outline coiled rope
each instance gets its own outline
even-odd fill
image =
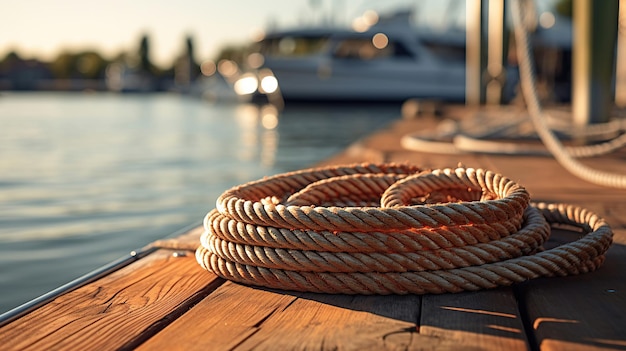
[[[591,183],[614,188],[626,189],[626,176],[622,174],[615,174],[591,168],[579,162],[576,158],[591,157],[612,152],[626,145],[626,120],[616,119],[608,123],[588,126],[583,130],[577,130],[570,125],[565,125],[543,111],[536,88],[535,77],[528,36],[525,25],[523,0],[514,0],[511,12],[516,42],[516,50],[519,58],[520,84],[533,127],[544,146],[525,145],[519,143],[488,140],[490,138],[515,137],[520,138],[517,128],[523,123],[528,122],[527,118],[504,120],[499,115],[497,119],[481,119],[467,123],[457,123],[450,121],[439,126],[439,130],[408,134],[401,139],[401,143],[406,149],[425,152],[434,152],[452,154],[472,152],[511,154],[545,154],[553,156],[561,166],[574,175]],[[599,139],[603,141],[594,145],[578,146],[564,146],[552,130],[556,129],[566,136],[583,137],[588,140]]]
[[[612,230],[600,217],[582,208],[564,205],[530,204],[530,196],[524,188],[504,176],[480,169],[463,168],[426,171],[414,166],[390,164],[364,164],[310,169],[281,174],[232,188],[218,197],[216,209],[208,213],[204,222],[205,230],[195,256],[202,267],[224,278],[246,284],[300,291],[353,294],[414,294],[456,292],[505,286],[539,277],[560,276],[589,272],[600,266],[612,241]],[[578,227],[584,232],[579,240],[544,251],[542,246],[549,236],[551,223],[562,223]]]

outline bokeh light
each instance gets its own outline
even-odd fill
[[[376,11],[372,10],[368,10],[366,11],[365,11],[362,17],[366,25],[370,26],[370,27],[378,23],[379,17],[378,13]]]
[[[388,37],[384,34],[382,33],[378,33],[373,36],[372,40],[372,44],[378,49],[383,49],[388,46],[389,41]]]
[[[201,72],[204,76],[211,76],[216,73],[217,68],[215,63],[211,60],[208,60],[203,62],[200,66]]]
[[[551,12],[544,12],[540,15],[539,19],[539,23],[542,28],[548,29],[554,26],[556,22],[556,19],[555,15]]]
[[[270,130],[275,129],[278,125],[278,110],[275,106],[270,104],[271,105],[265,105],[261,110],[261,125],[266,129]]]
[[[264,63],[264,56],[260,53],[256,52],[249,55],[248,54],[247,61],[248,65],[253,69],[257,69],[261,67]]]
[[[258,87],[258,81],[256,77],[252,75],[246,75],[236,81],[233,87],[235,91],[238,95],[246,95],[254,93]]]
[[[275,92],[278,88],[278,83],[277,79],[273,76],[266,76],[262,78],[261,83],[261,92],[266,93],[270,94]]]
[[[238,73],[238,66],[236,62],[229,60],[224,59],[224,60],[219,61],[217,68],[220,74],[221,74],[226,77],[231,77]]]

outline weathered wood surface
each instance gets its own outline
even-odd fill
[[[523,323],[518,310],[514,292],[511,288],[501,288],[488,291],[438,295],[427,295],[422,298],[422,312],[420,334],[438,337],[444,340],[454,341],[454,345],[484,350],[525,350],[528,346]]]
[[[402,148],[399,139],[405,133],[433,126],[438,119],[425,117],[412,120],[400,120],[356,143],[340,154],[327,160],[325,164],[364,162],[408,162],[430,168],[455,167],[459,162],[468,167],[483,167],[502,173],[528,188],[534,201],[565,202],[584,206],[604,217],[615,230],[615,241],[602,268],[595,272],[580,276],[539,279],[515,286],[477,292],[420,296],[356,296],[298,293],[249,287],[224,281],[201,269],[195,262],[193,253],[202,229],[198,228],[182,236],[155,242],[156,252],[107,277],[59,297],[51,303],[0,329],[0,349],[80,349],[265,350],[317,349],[330,350],[626,350],[626,191],[606,188],[590,184],[571,175],[549,157],[477,155],[447,155],[413,152]],[[626,174],[626,151],[610,155],[583,162],[606,170]]]
[[[608,252],[604,265],[597,271],[579,276],[539,279],[518,286],[521,308],[526,311],[532,334],[542,350],[626,350],[626,231],[624,211],[620,220],[604,212],[615,232],[614,243]]]
[[[0,329],[0,349],[31,350],[111,350],[136,346],[187,311],[191,306],[211,292],[222,280],[205,272],[201,273],[193,255],[184,256],[168,250],[160,250],[116,272],[93,283],[58,297],[53,301],[20,319]]]

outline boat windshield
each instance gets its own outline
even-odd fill
[[[366,38],[351,38],[339,41],[333,52],[333,56],[337,58],[366,60],[370,60],[388,58],[410,58],[414,56],[410,51],[399,42],[390,41],[385,36],[384,39],[377,40],[377,38],[372,39]]]
[[[266,39],[260,42],[257,51],[266,56],[284,57],[297,56],[304,56],[313,55],[322,51],[328,41],[328,37],[306,37],[287,36],[283,37]]]

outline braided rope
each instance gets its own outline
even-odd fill
[[[612,241],[612,232],[603,219],[582,208],[564,205],[530,204],[530,197],[524,188],[507,178],[489,171],[462,168],[425,171],[413,166],[389,164],[365,165],[319,168],[281,174],[229,189],[218,199],[216,209],[208,213],[204,222],[205,231],[195,256],[202,267],[228,279],[247,284],[301,291],[355,294],[376,294],[439,293],[492,288],[544,276],[559,276],[589,272],[600,266]],[[550,223],[562,223],[582,228],[583,236],[576,241],[548,250],[542,248],[550,233]]]
[[[221,214],[241,222],[245,223],[296,229],[331,230],[353,231],[366,229],[401,229],[450,226],[473,223],[478,224],[487,224],[497,222],[508,222],[515,219],[519,220],[529,200],[528,194],[522,187],[510,185],[511,181],[492,172],[469,169],[464,175],[451,173],[451,170],[446,170],[448,179],[440,178],[442,182],[452,184],[453,179],[463,180],[470,184],[486,188],[490,192],[500,192],[501,199],[475,202],[415,207],[409,206],[394,208],[288,206],[260,201],[265,198],[283,198],[292,193],[295,186],[307,180],[309,175],[319,174],[319,171],[289,173],[246,184],[227,191],[217,199],[217,209]],[[363,177],[352,178],[355,182]],[[433,183],[426,186],[437,186]]]

